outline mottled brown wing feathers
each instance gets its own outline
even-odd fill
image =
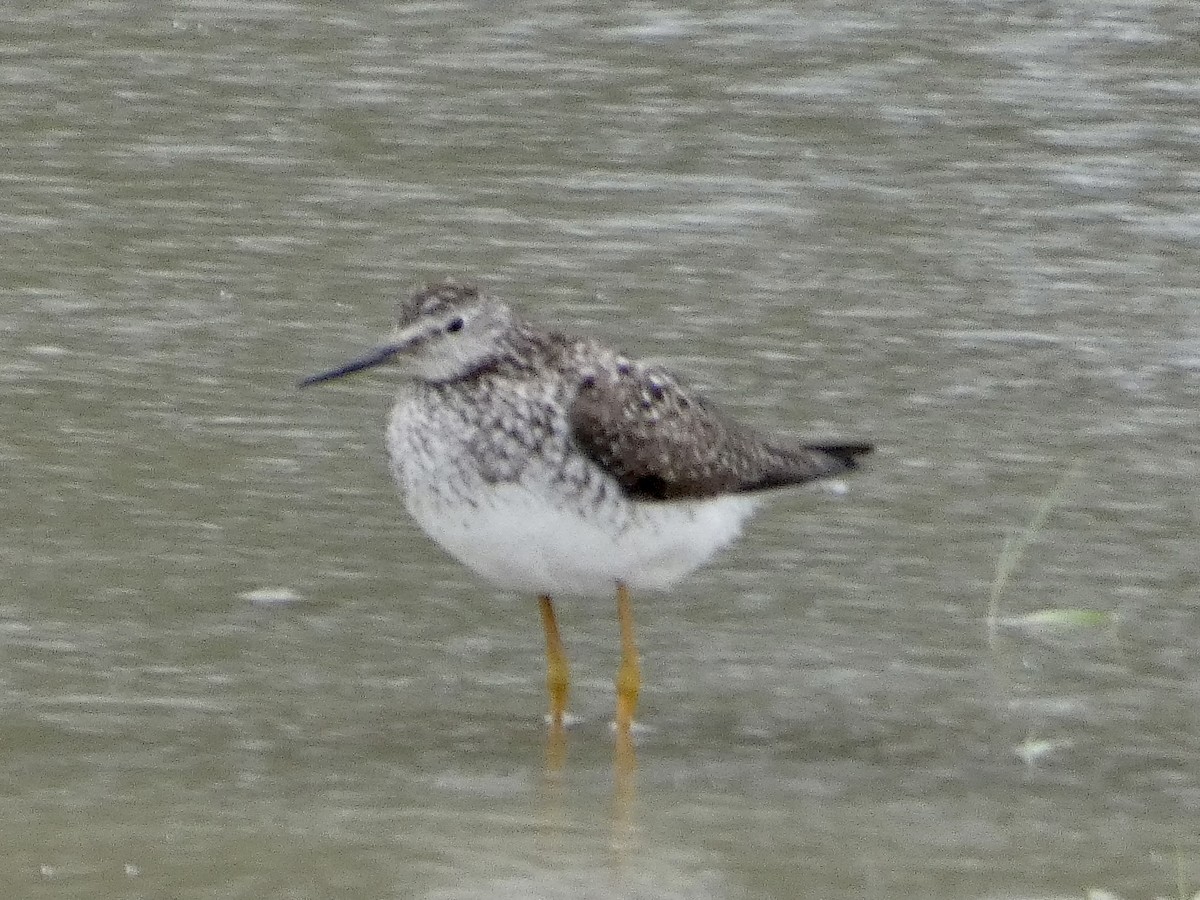
[[[871,450],[867,444],[836,444],[808,447],[779,448],[751,429],[729,420],[701,399],[687,393],[666,371],[619,360],[610,367],[600,367],[583,379],[570,410],[570,425],[579,448],[616,479],[629,497],[642,500],[702,499],[724,493],[746,492],[793,485],[855,469],[856,457]]]

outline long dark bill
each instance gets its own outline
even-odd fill
[[[297,383],[300,388],[336,379],[355,372],[382,364],[391,359],[402,348],[395,346],[383,346],[358,359],[328,371],[307,377]]]

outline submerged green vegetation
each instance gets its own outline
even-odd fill
[[[1066,607],[1045,607],[1025,613],[1005,616],[1001,614],[1001,598],[1008,581],[1022,560],[1028,549],[1043,531],[1052,512],[1068,494],[1083,471],[1083,459],[1075,461],[1064,473],[1051,491],[1039,503],[1032,518],[1024,528],[1010,535],[1006,539],[998,557],[992,581],[988,605],[987,624],[989,643],[994,646],[1000,625],[1031,630],[1086,628],[1113,625],[1116,620],[1114,612],[1092,608]]]

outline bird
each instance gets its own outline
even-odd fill
[[[660,366],[632,359],[597,340],[544,328],[520,316],[513,306],[468,280],[449,278],[427,283],[399,303],[395,327],[385,341],[357,359],[299,381],[301,388],[332,381],[363,370],[387,367],[396,374],[396,395],[385,430],[390,469],[411,519],[444,551],[495,587],[537,596],[545,640],[548,723],[563,728],[571,677],[554,605],[555,596],[615,597],[621,642],[614,725],[621,734],[630,733],[641,687],[640,661],[635,640],[632,593],[668,591],[736,539],[744,524],[769,496],[791,487],[852,472],[873,448],[869,442],[831,441],[808,443],[765,434],[734,419]]]

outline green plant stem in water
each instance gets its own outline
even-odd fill
[[[1032,519],[1024,529],[1008,536],[1005,541],[998,558],[991,589],[988,607],[988,626],[989,644],[994,644],[999,621],[999,604],[1005,585],[1027,550],[1043,528],[1052,510],[1059,504],[1083,469],[1083,459],[1077,459],[1058,481],[1054,488],[1040,503]]]

